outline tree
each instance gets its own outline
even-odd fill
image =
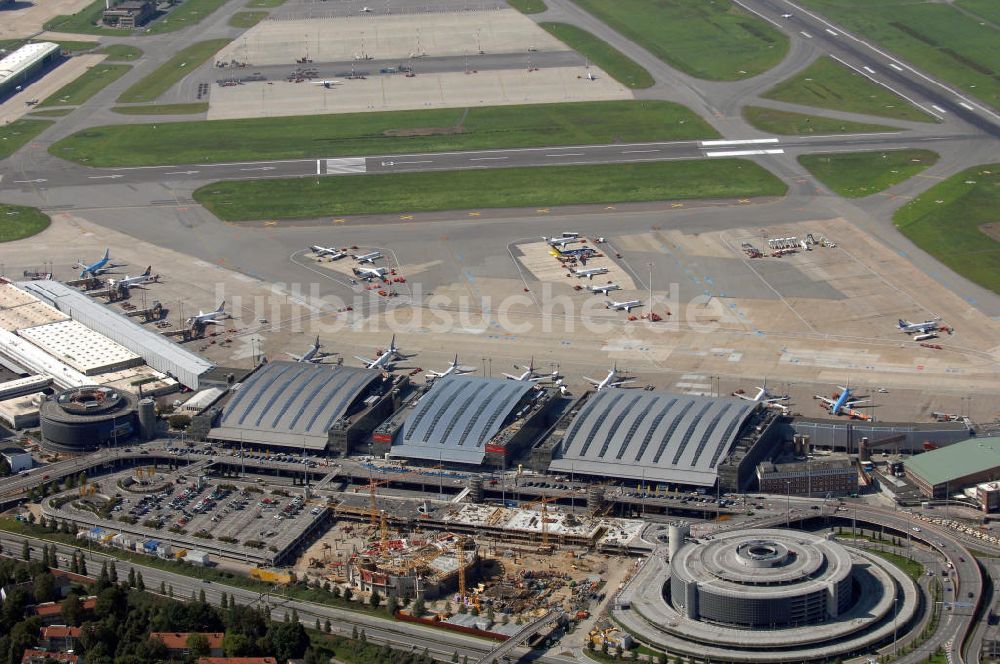
[[[59,569],[58,554],[55,545],[51,545],[50,560],[50,567],[53,569]]]
[[[454,651],[451,660],[451,662],[457,664],[459,661],[459,656],[457,651],[458,650]]]
[[[332,627],[331,623],[329,619],[325,619],[323,631],[327,633],[331,633]]]
[[[369,599],[369,603],[373,609],[377,609],[381,603],[381,598],[377,590],[373,590],[371,594]]]
[[[22,547],[22,558],[25,562],[30,560],[30,549],[29,544],[27,540],[24,540]]]
[[[173,598],[174,594],[173,588],[171,583],[168,587],[168,591],[167,593],[168,597]]]
[[[460,602],[458,608],[458,614],[463,615],[468,613],[468,609],[464,602]]]
[[[206,594],[204,590],[205,589],[200,589],[199,592],[198,597],[198,601],[203,604],[207,603],[206,602]]]
[[[117,584],[119,579],[118,580],[118,575],[115,562],[112,561],[109,568],[109,577],[111,582]]]
[[[390,596],[387,601],[386,606],[386,611],[389,616],[394,616],[398,610],[399,606],[398,602],[395,596]]]
[[[411,614],[416,617],[420,617],[424,615],[425,611],[425,603],[423,598],[417,598],[414,602],[410,610]]]
[[[291,621],[296,624],[300,624],[300,617],[298,613],[296,608],[293,607],[291,617]]]
[[[315,622],[314,629],[317,631],[321,631],[322,627],[319,619],[318,616],[315,620]]]
[[[141,571],[137,573],[136,587],[138,591],[145,591],[145,586],[143,577]]]
[[[166,595],[166,587],[165,582],[161,580],[160,588],[159,591],[161,595]]]
[[[593,640],[589,638],[587,640],[587,649],[591,651],[595,651],[595,646]]]
[[[49,553],[48,545],[43,543],[42,548],[42,553],[41,564],[43,568],[47,568],[50,566]]]
[[[43,603],[56,600],[56,589],[54,576],[48,572],[44,572],[35,576],[33,580],[33,592],[36,602]]]
[[[352,629],[352,640],[357,640],[359,636],[359,632],[357,626],[355,625]]]
[[[350,586],[349,586],[344,589],[343,593],[343,597],[346,601],[350,601],[352,599],[353,595],[353,591]]]
[[[85,558],[83,554],[80,555],[79,572],[80,574],[86,576],[88,573]]]
[[[288,622],[286,623],[274,623],[268,631],[268,637],[272,645],[274,655],[280,662],[302,657],[309,645],[309,638],[304,628],[300,622]]]
[[[228,607],[228,598],[226,592],[222,592],[221,594],[220,601],[220,606],[224,609]]]
[[[186,644],[193,659],[197,659],[201,657],[206,657],[211,653],[210,645],[206,636],[200,633],[190,633],[187,639]]]
[[[130,568],[127,581],[128,587],[134,588],[136,584],[136,577],[134,568]]]
[[[71,556],[70,569],[71,573],[78,574],[79,572],[79,562],[76,551],[74,551]]]
[[[84,614],[84,610],[77,594],[71,592],[61,604],[61,614],[67,625],[72,626],[80,626]]]

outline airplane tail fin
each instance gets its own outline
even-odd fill
[[[900,329],[904,329],[908,324],[905,320],[899,318],[898,322],[898,326]]]
[[[222,300],[220,304],[217,309],[212,313],[223,313],[224,311],[225,304],[225,300]]]
[[[149,265],[141,276],[145,276],[146,277],[151,276],[151,265]]]
[[[317,348],[321,347],[320,346],[320,342],[319,337],[317,334],[314,345]]]
[[[110,259],[110,248],[106,248],[106,250],[102,260],[107,261]]]

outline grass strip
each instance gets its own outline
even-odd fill
[[[56,108],[54,109],[40,110],[31,112],[28,117],[31,118],[40,118],[63,117],[74,111],[76,108]]]
[[[150,35],[162,34],[176,31],[198,23],[211,14],[224,4],[227,0],[184,0],[181,4],[177,5],[163,16],[150,23],[143,32]]]
[[[121,44],[113,44],[100,49],[97,53],[103,53],[107,55],[105,62],[133,61],[139,58],[144,54],[142,50],[133,46]]]
[[[325,216],[533,206],[549,206],[689,199],[709,199],[784,195],[787,185],[753,162],[734,158],[628,164],[539,167],[423,173],[377,174],[352,176],[216,182],[195,190],[194,198],[221,219],[229,221],[306,218]]]
[[[77,78],[61,88],[40,103],[39,107],[56,106],[75,106],[84,103],[107,86],[124,75],[131,69],[131,65],[121,64],[108,64],[100,63],[90,68]]]
[[[796,75],[776,85],[760,96],[769,99],[827,109],[871,115],[893,119],[923,122],[933,122],[934,118],[917,108],[901,97],[825,55]]]
[[[0,126],[0,159],[4,159],[18,150],[54,123],[54,121],[26,119],[19,119],[6,125]]]
[[[547,7],[543,0],[507,0],[507,3],[512,7],[525,14],[532,14],[541,13],[547,10]]]
[[[243,11],[232,14],[228,22],[229,26],[240,28],[250,28],[269,16],[269,12],[263,11]]]
[[[655,2],[647,0],[573,0],[579,5],[626,37],[640,45],[671,66],[697,78],[726,81],[746,79],[762,73],[777,65],[785,56],[789,47],[789,37],[771,25],[727,0],[674,0]]]
[[[754,127],[762,131],[782,135],[818,135],[856,133],[868,133],[901,131],[900,129],[883,125],[856,122],[755,106],[744,106],[743,117]]]
[[[893,217],[894,225],[908,238],[926,252],[959,274],[989,290],[1000,293],[1000,198],[1000,162],[971,168],[954,175],[932,187],[909,203],[897,210]]]
[[[937,162],[939,155],[933,151],[916,149],[823,154],[808,154],[799,156],[797,160],[819,180],[836,193],[847,198],[860,198],[874,194],[906,180],[923,171]]]
[[[231,41],[227,39],[215,39],[195,43],[183,49],[151,73],[130,87],[118,97],[118,103],[131,103],[152,101],[161,95],[191,72],[209,59]]]
[[[717,132],[702,119],[684,106],[665,101],[611,101],[345,114],[237,120],[145,124],[107,125],[85,129],[55,143],[49,150],[53,155],[94,166],[131,166],[210,163],[226,161],[348,156],[410,152],[447,151],[665,140],[694,140],[719,137]]]
[[[876,43],[927,73],[952,84],[1000,110],[1000,30],[995,22],[983,21],[945,2],[913,2],[909,0],[803,0],[805,6],[826,16],[843,27]],[[974,3],[976,13],[995,17],[998,12],[996,0]]]
[[[651,87],[655,81],[647,70],[610,45],[589,32],[572,25],[563,23],[543,22],[538,25],[603,70],[620,83],[632,89],[643,89]]]
[[[51,220],[48,216],[35,208],[15,205],[4,204],[0,203],[0,242],[8,242],[23,239],[38,234],[49,226]]]
[[[75,14],[69,15],[58,15],[50,19],[43,24],[43,29],[47,31],[81,34],[124,36],[130,35],[133,31],[128,29],[108,28],[100,26],[101,15],[105,7],[105,0],[96,0]]]
[[[169,115],[192,114],[204,113],[208,111],[210,105],[206,102],[195,102],[191,103],[163,104],[128,106],[118,106],[112,107],[112,111],[120,114],[131,115]]]

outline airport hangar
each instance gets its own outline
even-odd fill
[[[940,449],[916,455],[904,462],[905,475],[916,485],[923,495],[929,498],[946,499],[952,494],[979,483],[1000,479],[1000,437],[972,438],[971,439]]]
[[[48,69],[58,63],[61,58],[61,49],[58,44],[51,42],[41,42],[25,45],[1,59],[0,60],[0,101],[14,94],[44,73]]]

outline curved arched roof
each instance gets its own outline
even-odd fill
[[[724,459],[754,406],[749,402],[733,398],[717,398],[613,388],[594,393],[577,412],[560,444],[561,455],[552,464],[552,469],[562,472],[572,471],[626,478],[707,486],[715,483],[718,466]]]
[[[335,422],[349,412],[351,406],[381,374],[377,371],[352,367],[297,362],[280,361],[269,363],[247,378],[224,407],[219,426],[211,431],[211,437],[265,444],[288,445],[319,449],[326,446],[329,430]]]
[[[405,420],[391,451],[394,456],[425,459],[468,464],[482,464],[486,445],[498,433],[508,418],[534,386],[530,382],[469,376],[449,376],[437,381],[425,395],[421,397]]]

